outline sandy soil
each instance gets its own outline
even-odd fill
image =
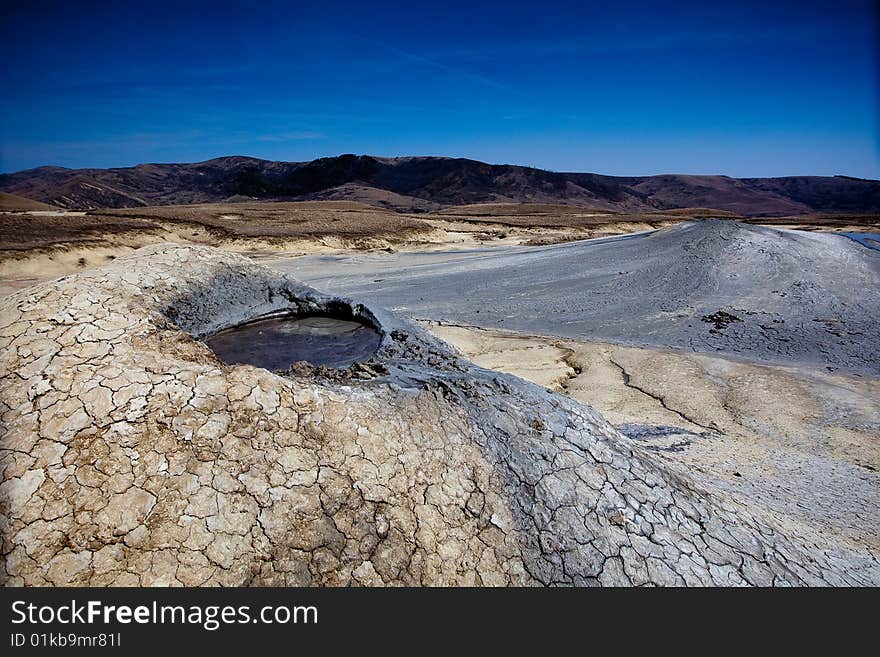
[[[667,459],[684,464],[699,476],[744,499],[757,499],[770,516],[790,515],[792,505],[796,505],[815,531],[832,534],[844,541],[866,541],[880,546],[880,518],[876,512],[880,492],[880,379],[834,375],[815,369],[760,365],[714,356],[568,340],[503,331],[424,322],[428,329],[454,346],[480,366],[516,375],[590,404],[625,433],[643,442]]]

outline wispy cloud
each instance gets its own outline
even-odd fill
[[[300,132],[292,132],[256,135],[253,139],[259,142],[284,142],[306,140],[314,140],[323,139],[326,137],[323,133],[312,131],[304,131]]]

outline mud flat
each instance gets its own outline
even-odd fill
[[[724,217],[736,220],[737,214],[705,208],[689,208],[651,212],[609,212],[569,206],[539,204],[495,203],[451,207],[437,212],[405,213],[352,201],[258,202],[254,201],[79,211],[62,210],[21,198],[5,205],[0,197],[0,296],[43,280],[99,266],[144,245],[168,242],[213,246],[259,259],[321,254],[417,252],[548,245],[660,229],[697,217]],[[812,215],[773,219],[751,218],[749,222],[779,222],[797,228],[855,232],[880,230],[876,215]]]
[[[654,228],[676,222],[675,216],[646,217],[567,212],[552,214],[540,211],[542,206],[528,207],[526,214],[516,213],[517,206],[505,210],[508,215],[477,216],[448,214],[408,215],[358,203],[335,201],[276,203],[241,203],[169,206],[84,212],[49,209],[24,211],[29,199],[20,199],[26,206],[12,205],[8,211],[0,211],[0,297],[46,279],[102,265],[143,246],[166,242],[212,246],[258,258],[356,252],[428,251],[560,242],[602,235]]]
[[[377,305],[417,318],[584,340],[676,349],[745,358],[757,362],[786,365],[798,364],[872,376],[880,375],[880,296],[865,292],[880,289],[880,254],[844,236],[768,228],[724,220],[704,220],[645,233],[535,248],[506,248],[448,253],[326,256],[274,261],[271,265],[325,290],[366,298]]]
[[[64,210],[19,197],[0,195],[0,296],[47,279],[101,265],[142,246],[165,242],[208,245],[258,258],[356,252],[458,250],[484,247],[551,244],[660,228],[696,216],[736,216],[705,208],[649,213],[613,213],[568,206],[508,203],[459,206],[437,212],[413,214],[353,201],[255,202],[251,201],[79,211]]]
[[[871,545],[845,545],[793,520],[752,512],[749,497],[736,497],[619,432],[591,407],[513,376],[478,368],[414,324],[372,305],[322,293],[242,257],[207,248],[162,245],[143,248],[108,265],[23,290],[0,300],[0,406],[4,431],[0,439],[3,583],[10,585],[255,585],[449,584],[638,585],[769,585],[878,584],[880,567]],[[374,327],[381,335],[380,347],[370,360],[347,369],[300,368],[283,375],[256,366],[222,364],[204,341],[222,330],[274,313],[338,316],[343,308],[351,319]]]

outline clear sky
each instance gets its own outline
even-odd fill
[[[697,2],[479,2],[329,2],[325,1],[173,2],[29,2],[6,4],[0,29],[0,52],[4,67],[0,107],[0,172],[50,164],[71,167],[127,166],[143,162],[187,162],[234,154],[293,161],[352,152],[379,155],[445,155],[571,171],[640,175],[667,172],[753,176],[842,174],[880,179],[876,14],[871,1]]]

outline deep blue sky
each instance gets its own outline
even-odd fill
[[[871,1],[772,2],[535,2],[301,2],[42,2],[31,0],[4,6],[0,45],[4,70],[0,106],[0,172],[50,164],[73,167],[127,166],[142,162],[198,161],[232,153],[295,161],[349,152],[382,155],[447,155],[554,169],[632,175],[671,172],[747,176],[844,174],[879,179],[876,15]]]

